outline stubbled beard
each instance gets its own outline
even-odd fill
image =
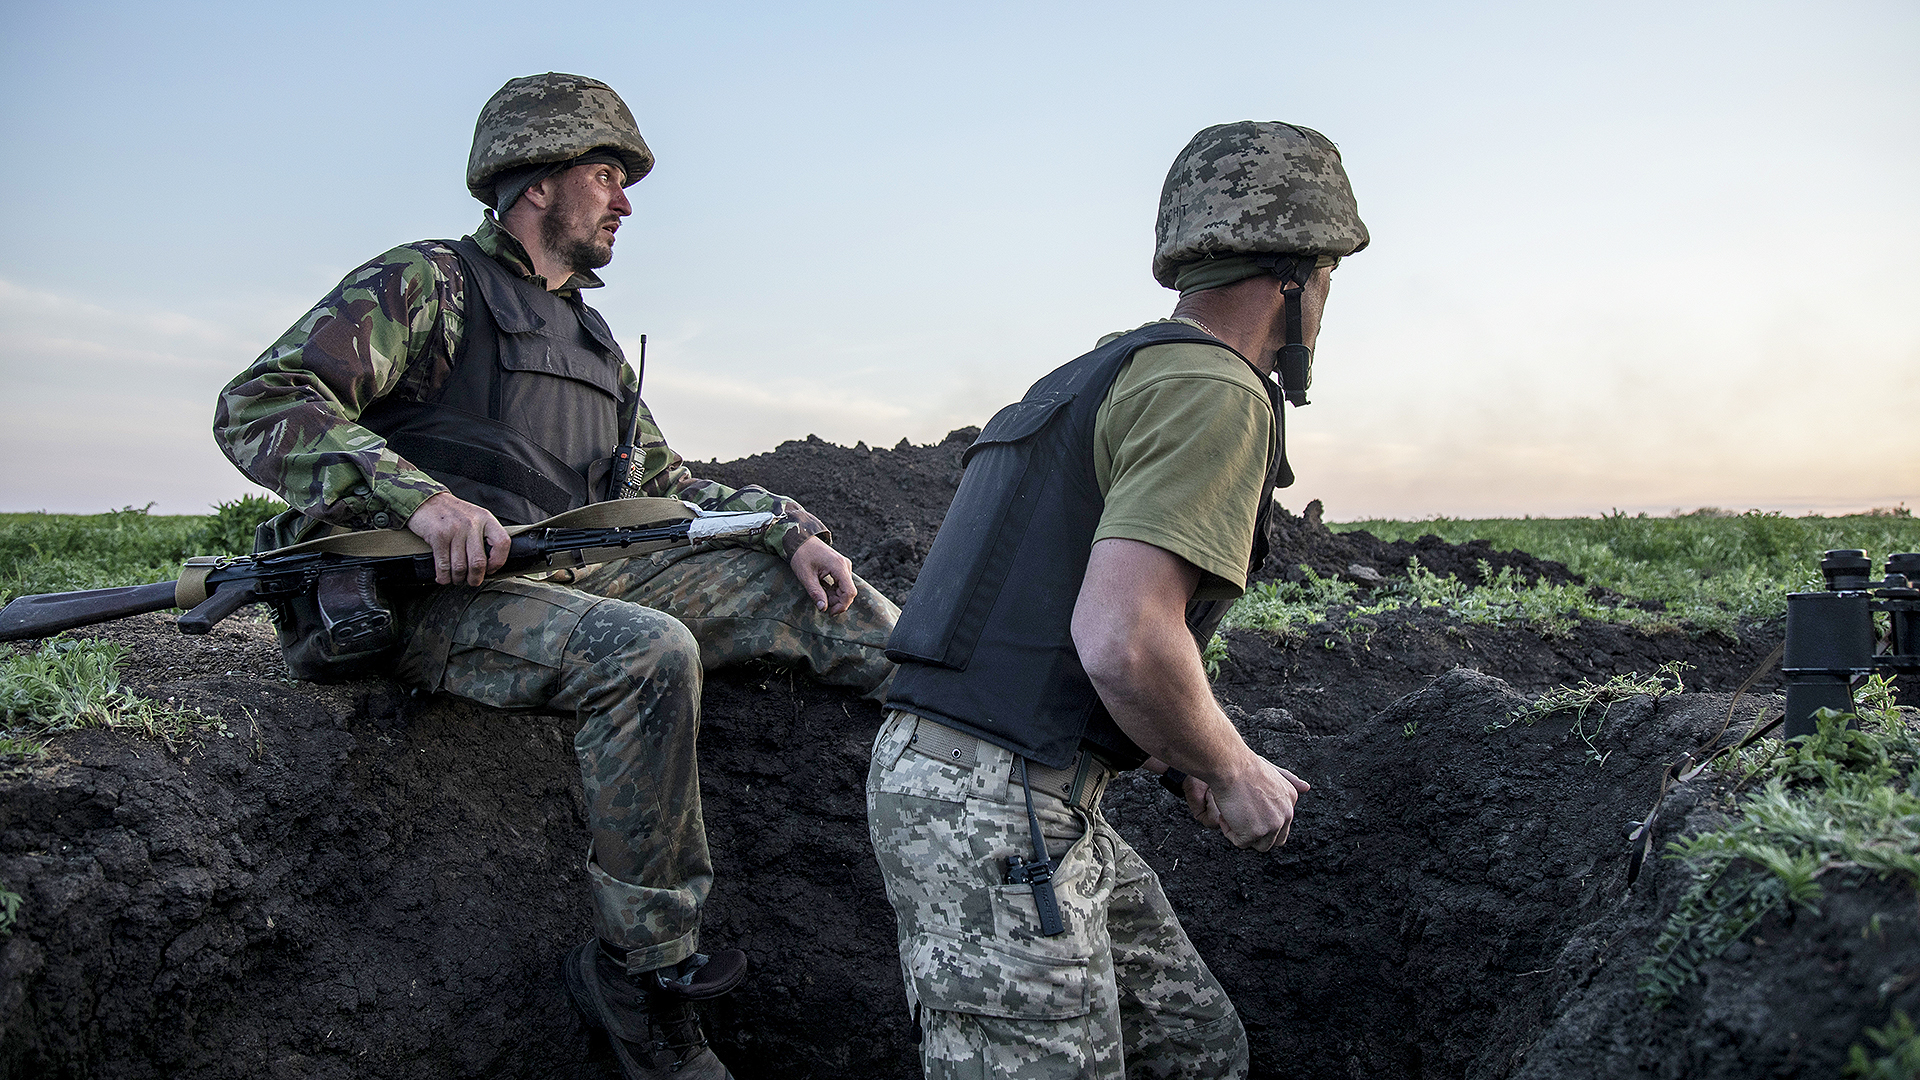
[[[613,254],[611,245],[598,240],[580,239],[567,244],[560,254],[572,270],[576,272],[598,269],[609,264]]]
[[[594,270],[608,265],[612,257],[612,246],[598,238],[599,227],[596,223],[590,236],[582,238],[568,236],[571,223],[564,219],[564,214],[549,214],[541,222],[541,238],[545,247],[560,259],[571,272]]]

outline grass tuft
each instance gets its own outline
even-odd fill
[[[1755,778],[1763,785],[1738,801],[1726,825],[1669,843],[1667,857],[1685,862],[1692,873],[1689,886],[1640,968],[1640,986],[1652,1007],[1661,1008],[1697,977],[1699,965],[1719,955],[1770,912],[1802,907],[1818,914],[1826,880],[1851,885],[1867,878],[1897,878],[1920,889],[1920,739],[1897,709],[1862,705],[1858,716],[1821,709],[1815,733],[1786,741],[1766,740],[1728,764],[1723,775],[1737,779],[1736,790]],[[1884,681],[1861,698],[1879,705],[1885,699]]]
[[[1573,733],[1583,741],[1590,764],[1603,765],[1607,755],[1598,749],[1597,742],[1613,704],[1644,696],[1658,697],[1685,692],[1681,672],[1690,666],[1680,661],[1672,661],[1660,666],[1652,675],[1642,676],[1633,672],[1622,673],[1600,681],[1588,680],[1552,688],[1530,703],[1514,711],[1500,722],[1488,725],[1485,730],[1490,733],[1506,729],[1517,723],[1531,726],[1539,720],[1558,713],[1571,712],[1574,717]],[[1596,706],[1601,710],[1589,732],[1587,725],[1589,715]]]
[[[1202,654],[1203,667],[1207,679],[1211,682],[1218,679],[1222,663],[1229,659],[1228,642],[1217,632],[1210,639]]]
[[[15,754],[39,753],[47,737],[91,726],[137,731],[169,744],[203,727],[225,728],[223,723],[196,710],[171,709],[140,697],[120,685],[119,667],[126,655],[125,647],[108,641],[51,638],[32,652],[16,653],[0,662],[0,748]]]
[[[1883,1029],[1865,1028],[1864,1035],[1886,1053],[1872,1058],[1864,1045],[1855,1043],[1850,1049],[1848,1062],[1843,1071],[1843,1076],[1868,1080],[1912,1080],[1920,1075],[1920,1033],[1905,1011],[1895,1010],[1891,1019]]]

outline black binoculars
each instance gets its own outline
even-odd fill
[[[1825,707],[1841,712],[1854,712],[1853,684],[1878,670],[1905,683],[1920,678],[1920,561],[1920,552],[1888,555],[1884,580],[1871,580],[1872,562],[1861,549],[1828,550],[1819,564],[1829,591],[1789,593],[1783,665],[1788,690],[1784,732],[1786,738],[1816,732],[1815,711]],[[1887,612],[1890,632],[1887,650],[1876,654],[1877,637],[1873,612]]]

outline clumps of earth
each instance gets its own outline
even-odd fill
[[[1313,782],[1288,846],[1271,854],[1241,853],[1197,826],[1147,778],[1123,776],[1107,799],[1107,815],[1156,868],[1196,944],[1234,996],[1252,1039],[1254,1076],[1359,1078],[1830,1077],[1895,1007],[1920,1017],[1920,938],[1911,888],[1890,881],[1830,892],[1817,915],[1769,916],[1662,1010],[1649,1007],[1635,973],[1688,881],[1683,866],[1656,858],[1627,886],[1628,831],[1661,801],[1655,846],[1712,818],[1720,792],[1705,778],[1659,795],[1665,766],[1777,704],[1777,676],[1731,694],[1781,639],[1778,622],[1740,627],[1738,640],[1583,623],[1564,636],[1458,624],[1424,610],[1277,638],[1233,631],[1216,692],[1253,747]],[[323,687],[288,680],[263,621],[235,620],[196,640],[155,614],[86,631],[130,647],[126,679],[141,694],[218,717],[221,727],[173,745],[102,729],[61,736],[46,756],[0,775],[0,883],[23,897],[11,935],[0,941],[0,1078],[611,1078],[612,1059],[576,1022],[556,976],[558,956],[584,935],[583,816],[568,716],[502,713],[373,681]],[[784,670],[751,665],[709,675],[701,746],[703,800],[719,876],[706,917],[706,942],[747,950],[752,977],[708,1014],[716,1045],[741,1080],[917,1076],[888,908],[866,838],[862,789],[877,707]],[[876,586],[903,599],[940,525],[972,429],[933,445],[844,448],[812,439],[695,471],[735,485],[753,482],[797,497],[834,527],[837,543]],[[1578,581],[1565,567],[1518,552],[1328,532],[1317,505],[1276,516],[1265,578],[1313,570],[1381,588],[1419,564],[1471,580],[1508,566],[1529,580]],[[1616,703],[1586,739],[1563,717],[1502,727],[1503,719],[1549,687],[1684,661],[1689,693]]]

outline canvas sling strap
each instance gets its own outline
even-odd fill
[[[580,507],[532,524],[506,528],[511,537],[536,531],[641,527],[691,519],[695,522],[686,540],[663,540],[568,552],[528,567],[490,577],[540,575],[560,568],[584,566],[706,540],[722,539],[765,528],[774,518],[766,513],[728,514],[704,513],[682,500],[660,498],[622,498]],[[253,556],[261,559],[315,553],[362,557],[408,556],[432,553],[427,541],[408,530],[343,531]],[[234,563],[232,556],[199,556],[187,561],[175,590],[176,606],[190,610],[207,599],[206,581],[211,570]]]

